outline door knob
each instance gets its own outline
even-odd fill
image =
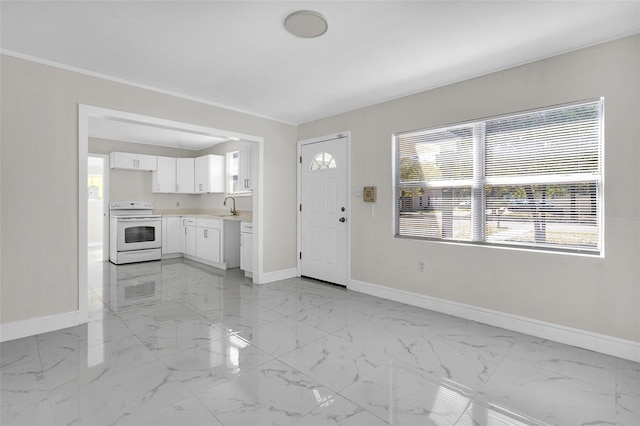
[[[341,222],[346,222],[346,218],[344,217],[342,217],[338,220]]]

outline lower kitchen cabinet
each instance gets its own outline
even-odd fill
[[[253,276],[253,236],[252,234],[253,226],[251,222],[241,222],[240,235],[240,269],[244,271],[246,276],[251,277]]]
[[[196,257],[209,261],[209,262],[222,263],[221,254],[221,230],[219,229],[203,227],[197,227],[196,234]]]
[[[181,217],[166,216],[162,218],[162,253],[163,257],[176,257],[182,255],[182,240],[183,236],[182,221]]]
[[[227,268],[240,267],[240,222],[236,220],[223,220],[223,233],[221,236],[223,263],[225,263]]]
[[[183,233],[182,254],[190,256],[196,256],[196,222],[194,218],[182,218],[183,224]]]
[[[236,220],[227,220],[211,217],[188,217],[168,216],[163,218],[163,228],[162,249],[163,257],[167,258],[183,256],[192,260],[222,269],[234,268],[240,266],[240,222]]]
[[[248,276],[252,276],[253,270],[253,237],[251,234],[241,233],[241,263],[240,268],[245,271]]]

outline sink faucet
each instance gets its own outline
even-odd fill
[[[233,202],[233,204],[230,212],[233,216],[237,215],[236,207],[234,198],[229,196],[224,199],[223,205],[226,206],[227,199],[231,199]]]

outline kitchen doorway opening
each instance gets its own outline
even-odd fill
[[[257,155],[257,176],[254,181],[252,201],[253,233],[253,255],[254,261],[253,284],[262,284],[265,277],[263,259],[263,219],[264,193],[263,189],[264,163],[264,138],[257,136],[169,120],[89,105],[78,104],[78,174],[79,178],[78,191],[78,315],[80,324],[88,322],[89,296],[88,248],[89,244],[88,233],[88,186],[88,151],[91,125],[103,121],[110,121],[129,123],[153,128],[180,131],[184,131],[221,138],[228,140],[240,140],[254,144]],[[109,238],[104,238],[103,256],[107,256],[108,252],[106,248]]]
[[[92,311],[97,307],[102,307],[103,284],[104,270],[109,253],[108,223],[109,215],[108,205],[109,201],[109,156],[101,154],[89,154],[87,158],[87,243],[86,247],[87,253],[87,310]]]
[[[87,248],[88,252],[87,256],[89,262],[108,260],[108,213],[109,175],[108,171],[109,163],[109,159],[107,155],[95,154],[89,154],[87,164]]]

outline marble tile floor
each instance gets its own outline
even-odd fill
[[[238,270],[221,271],[182,259],[120,266],[98,261],[90,263],[90,320],[88,324],[0,344],[1,425],[458,425],[462,426],[543,425],[640,425],[640,364],[346,290],[306,279],[291,279],[254,287]]]

